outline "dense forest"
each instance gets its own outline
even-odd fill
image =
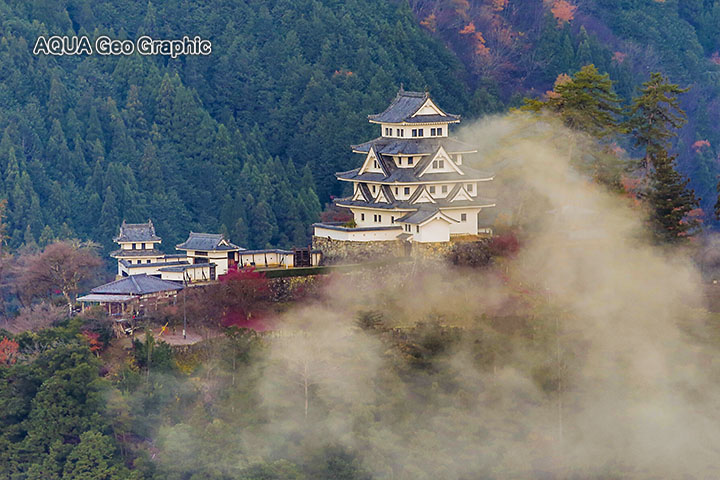
[[[7,243],[13,247],[76,237],[96,241],[109,248],[119,222],[154,220],[169,251],[190,230],[222,231],[238,244],[251,247],[303,245],[308,243],[309,227],[332,196],[344,193],[332,173],[351,168],[357,163],[348,146],[375,136],[365,116],[382,110],[402,82],[407,89],[428,89],[443,107],[471,119],[519,105],[522,96],[543,95],[559,75],[571,73],[590,63],[610,74],[619,95],[628,103],[650,71],[664,71],[673,82],[692,87],[682,100],[689,119],[676,144],[681,171],[690,177],[707,213],[715,202],[717,134],[712,121],[717,105],[718,35],[712,27],[720,9],[715,2],[596,1],[578,5],[564,0],[403,2],[177,2],[105,4],[85,0],[17,2],[2,2],[0,109],[0,198],[8,198]],[[36,37],[45,34],[72,34],[134,39],[143,34],[170,39],[197,34],[214,42],[210,57],[76,56],[53,57],[31,54]]]
[[[3,2],[2,42],[0,52],[2,100],[0,162],[0,198],[8,198],[8,242],[11,247],[76,236],[109,246],[120,222],[153,219],[169,250],[190,231],[224,231],[234,242],[247,247],[307,245],[310,223],[317,220],[322,203],[341,191],[332,174],[354,165],[349,146],[374,134],[364,116],[384,108],[401,81],[409,88],[436,90],[440,102],[452,111],[469,112],[468,91],[460,62],[416,25],[408,8],[385,2],[177,2],[108,4],[87,1],[43,2]],[[213,54],[208,57],[186,57],[173,60],[166,57],[34,56],[32,50],[36,36],[50,33],[99,35],[106,34],[114,38],[135,38],[141,34],[170,39],[196,34],[213,41]]]

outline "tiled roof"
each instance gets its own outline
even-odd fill
[[[223,242],[224,238],[222,234],[214,234],[190,232],[188,239],[183,243],[176,246],[177,249],[182,250],[214,251],[223,250],[243,250],[239,247],[226,241],[227,244],[220,244]]]
[[[164,253],[156,249],[120,249],[114,251],[110,253],[110,256],[114,258],[123,257],[153,257],[157,256],[159,257],[164,256]]]
[[[466,175],[461,175],[455,172],[427,173],[421,177],[416,176],[422,165],[418,165],[418,168],[399,168],[392,172],[389,176],[379,173],[372,173],[370,172],[359,174],[359,168],[344,172],[336,173],[336,177],[341,180],[345,180],[365,182],[402,183],[439,182],[460,180],[469,182],[490,179],[494,177],[494,173],[474,169],[464,165],[460,167]]]
[[[129,224],[124,221],[120,227],[119,235],[112,239],[116,242],[160,242],[161,238],[156,235],[153,223],[150,219],[147,223],[135,224]]]
[[[450,154],[475,152],[476,148],[470,145],[450,137],[419,138],[409,139],[378,137],[378,138],[356,145],[350,147],[355,151],[365,153],[369,151],[370,147],[374,145],[377,153],[384,155],[396,155],[400,154],[409,155],[418,155],[435,153],[440,145]]]
[[[334,201],[337,205],[345,207],[363,207],[376,209],[397,210],[415,210],[425,204],[413,204],[406,201],[398,201],[389,204],[385,203],[373,203],[358,201],[354,201],[349,198],[334,199]],[[489,207],[495,205],[496,200],[487,198],[478,197],[474,197],[472,201],[468,201],[464,200],[460,201],[448,202],[441,198],[435,199],[436,203],[430,205],[446,208],[453,207]]]
[[[141,295],[158,292],[169,291],[176,291],[184,288],[180,284],[144,274],[133,275],[96,287],[91,290],[92,294],[136,295]]]
[[[429,93],[405,91],[401,88],[391,103],[383,113],[368,116],[369,121],[388,123],[400,123],[409,120],[423,105],[429,97]],[[459,121],[459,116],[448,114],[442,111],[443,115],[425,115],[417,117],[433,117],[433,119],[427,121],[436,122],[455,122]]]

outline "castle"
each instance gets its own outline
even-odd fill
[[[482,213],[495,205],[495,201],[483,195],[495,174],[474,169],[464,163],[464,157],[477,152],[475,148],[449,136],[450,125],[460,123],[460,116],[444,112],[427,93],[405,91],[401,88],[395,98],[383,113],[368,116],[369,122],[380,126],[381,136],[367,142],[352,146],[353,152],[364,155],[364,161],[360,167],[349,171],[336,173],[338,180],[353,184],[351,197],[334,200],[336,205],[351,210],[354,220],[351,224],[315,223],[313,244],[323,249],[332,249],[340,242],[398,242],[412,244],[427,244],[450,243],[455,238],[479,237],[492,234],[491,224]]]

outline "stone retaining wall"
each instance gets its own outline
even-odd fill
[[[408,246],[407,242],[398,240],[390,241],[370,241],[366,242],[338,240],[314,236],[312,240],[312,248],[323,251],[323,264],[328,265],[340,263],[360,263],[372,260],[378,260],[409,256],[421,259],[437,259],[445,257],[452,249],[455,243],[474,241],[478,241],[480,237],[472,236],[464,236],[460,238],[451,238],[450,242],[420,243],[413,243]]]

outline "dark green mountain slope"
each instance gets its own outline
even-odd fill
[[[121,220],[136,221],[152,218],[169,249],[190,230],[225,231],[235,242],[254,247],[299,245],[308,241],[308,224],[317,219],[322,202],[341,191],[332,173],[355,165],[348,145],[364,140],[375,133],[364,116],[385,107],[401,81],[408,88],[432,90],[447,109],[465,114],[471,109],[460,63],[438,42],[416,25],[409,9],[384,1],[279,1],[219,2],[189,1],[146,3],[147,2],[35,1],[0,1],[0,133],[0,198],[8,199],[8,242],[12,248],[57,237],[80,236],[108,244]],[[134,39],[144,33],[164,40],[199,35],[214,42],[212,56],[170,59],[166,57],[34,56],[31,49],[40,34],[74,34]]]

